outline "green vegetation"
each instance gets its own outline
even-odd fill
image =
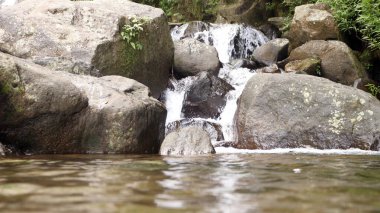
[[[136,17],[132,17],[129,21],[130,21],[130,23],[126,24],[122,27],[121,34],[122,39],[128,43],[134,50],[142,50],[143,46],[139,41],[139,36],[142,31],[143,33],[143,25],[148,21],[145,19],[139,19]]]
[[[376,86],[375,84],[368,83],[370,84],[365,85],[373,96],[377,97],[377,96],[380,92],[380,86]]]

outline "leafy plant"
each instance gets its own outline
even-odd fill
[[[373,96],[377,97],[377,96],[380,92],[380,86],[376,86],[375,84],[368,83],[370,84],[365,85],[371,93]]]
[[[130,23],[126,24],[122,27],[121,35],[122,39],[128,43],[134,50],[142,50],[143,46],[138,40],[139,38],[140,33],[144,31],[143,26],[147,21],[146,19],[138,19],[137,17],[133,17],[130,19]]]
[[[333,14],[337,22],[339,28],[342,32],[346,32],[353,35],[366,42],[367,42],[369,47],[374,50],[376,49],[380,50],[380,1],[376,0],[318,0],[318,2],[322,2],[327,4],[331,7],[334,12]]]

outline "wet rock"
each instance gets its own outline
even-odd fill
[[[234,88],[224,80],[205,72],[201,72],[203,73],[198,74],[197,79],[193,83],[185,94],[185,99],[184,97],[182,112],[186,118],[192,118],[196,117],[207,118],[215,118],[219,116],[226,103],[225,95]]]
[[[265,36],[271,40],[281,37],[281,32],[277,26],[273,24],[265,24],[260,26],[259,25],[258,30],[259,30],[264,33]]]
[[[164,136],[166,111],[162,103],[149,96],[149,89],[137,81],[119,76],[107,76],[99,78],[71,74],[66,72],[54,72],[43,67],[12,56],[0,53],[0,98],[1,102],[0,109],[0,138],[4,145],[14,147],[21,152],[40,153],[157,153]]]
[[[338,41],[331,41],[313,40],[315,41],[310,41],[299,47],[293,50],[290,55],[286,60],[288,62],[296,60],[301,60],[311,58],[319,58],[321,61],[321,76],[327,78],[335,82],[341,83],[347,85],[353,85],[356,79],[363,78],[368,78],[364,68],[352,51],[345,43]]]
[[[195,33],[206,31],[208,31],[210,29],[210,25],[211,24],[200,21],[195,21],[187,23],[188,25],[188,26],[184,32],[184,34],[183,38],[184,38],[188,37],[193,38]]]
[[[268,66],[273,64],[286,58],[288,55],[289,39],[280,38],[279,39],[275,39],[270,41],[255,49],[253,53],[252,58],[259,63]]]
[[[180,129],[177,131],[172,132],[166,136],[161,146],[160,151],[160,155],[172,155],[176,156],[181,155],[187,156],[207,154],[211,154],[216,153],[211,143],[210,137],[206,131],[199,127],[186,127]]]
[[[99,76],[110,75],[118,75],[134,79],[148,86],[151,90],[154,97],[158,97],[165,88],[168,81],[170,70],[172,66],[174,50],[166,18],[162,10],[153,8],[149,6],[137,4],[130,1],[118,0],[109,1],[105,0],[81,1],[57,0],[26,0],[11,7],[0,9],[0,49],[12,55],[27,59],[56,71],[65,71],[73,73]],[[131,21],[128,18],[135,15],[140,20],[145,19],[147,20],[143,26],[144,30],[139,35],[138,41],[143,45],[142,50],[134,50],[130,44],[123,40],[120,35],[123,26]]]
[[[166,127],[166,134],[168,134],[174,131],[177,131],[182,128],[190,126],[195,126],[200,127],[209,134],[210,137],[212,141],[219,141],[224,140],[223,132],[222,131],[222,127],[218,124],[208,121],[203,120],[185,119],[181,119],[183,120],[176,121],[169,123]]]
[[[272,65],[258,69],[255,70],[255,73],[281,73],[281,69],[275,64],[272,64]]]
[[[203,71],[211,73],[216,75],[218,72],[220,67],[220,63],[218,58],[218,54],[215,47],[208,45],[194,39],[190,38],[186,38],[186,39],[175,41],[174,46],[175,46],[174,63],[174,69],[175,73],[181,77],[194,76]]]
[[[321,74],[321,62],[319,59],[315,58],[306,58],[308,59],[301,60],[297,60],[289,62],[285,67],[285,72],[288,73],[304,73],[306,74],[320,76]]]
[[[327,40],[338,39],[339,31],[336,23],[333,16],[330,11],[327,5],[323,4],[305,4],[307,5],[302,5],[295,8],[295,13],[292,20],[291,25],[289,32],[286,36],[290,41],[292,50],[293,49],[309,41],[314,40]]]
[[[286,17],[272,17],[268,19],[268,23],[269,23],[275,26],[279,29],[283,28],[285,26],[286,22]]]
[[[237,117],[238,139],[238,147],[252,149],[292,148],[303,147],[312,147],[320,149],[345,149],[354,148],[378,150],[378,142],[380,138],[380,103],[376,98],[365,92],[354,88],[335,83],[326,79],[307,75],[280,75],[258,74],[250,79],[243,92],[238,105]]]
[[[233,69],[240,68],[245,68],[250,69],[252,70],[257,68],[258,66],[256,62],[246,59],[233,59],[229,64]]]

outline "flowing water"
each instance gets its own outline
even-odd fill
[[[334,154],[322,155],[293,153],[273,154],[220,154],[197,157],[164,157],[148,155],[133,156],[103,155],[30,156],[15,159],[11,158],[0,159],[0,212],[199,212],[380,212],[380,156],[367,151],[367,155],[338,155]]]
[[[254,75],[254,71],[246,68],[236,67],[230,63],[235,59],[241,59],[248,58],[254,52],[255,48],[267,42],[268,38],[261,32],[251,27],[239,24],[211,24],[208,30],[201,31],[190,34],[193,38],[215,47],[218,53],[219,60],[224,64],[217,75],[235,88],[226,95],[227,101],[219,117],[215,119],[209,118],[194,118],[194,120],[206,120],[221,125],[225,141],[232,141],[236,140],[234,121],[234,115],[237,108],[237,100],[240,96],[248,80]],[[168,112],[166,124],[185,118],[181,113],[183,99],[186,91],[192,84],[194,77],[189,77],[179,80],[171,79],[173,87],[168,89],[164,92],[165,102]],[[172,36],[173,40],[178,40],[184,37],[185,32],[189,25],[185,24],[172,30]]]

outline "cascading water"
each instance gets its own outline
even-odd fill
[[[18,3],[18,0],[0,0],[0,7],[3,6],[10,6],[15,4]]]
[[[171,34],[174,41],[179,40],[187,36],[192,37],[207,44],[212,45],[216,48],[218,55],[220,61],[223,65],[219,72],[218,77],[224,80],[235,88],[226,94],[227,101],[219,117],[213,119],[211,118],[206,119],[202,118],[194,118],[194,120],[203,120],[215,123],[221,126],[225,141],[235,141],[236,137],[235,132],[234,117],[237,106],[237,100],[240,96],[248,80],[254,75],[254,71],[247,68],[236,67],[230,63],[234,59],[239,59],[248,58],[253,52],[255,48],[267,42],[268,38],[261,32],[245,25],[231,24],[212,24],[208,25],[207,30],[188,33],[186,31],[190,24],[184,24],[173,29]],[[182,104],[186,90],[190,87],[195,77],[188,77],[179,80],[171,79],[172,87],[167,89],[164,93],[165,101],[168,113],[166,124],[185,118],[181,113]]]

